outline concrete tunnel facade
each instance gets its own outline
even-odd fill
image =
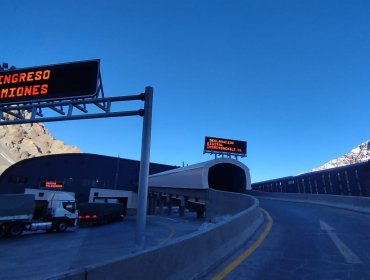
[[[206,189],[210,188],[223,191],[236,192],[243,193],[247,190],[251,190],[251,179],[249,169],[248,167],[239,161],[228,158],[221,158],[212,160],[159,173],[149,176],[149,187],[172,188],[201,189]]]

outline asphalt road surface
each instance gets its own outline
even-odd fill
[[[260,206],[270,214],[273,221],[271,229],[261,245],[223,279],[232,280],[236,279],[261,280],[280,280],[298,279],[313,280],[337,280],[341,279],[370,280],[370,215],[329,207],[272,200],[260,199]],[[231,264],[239,256],[254,244],[251,243],[225,262]],[[223,271],[220,267],[218,271]]]
[[[40,231],[22,235],[17,237],[7,238],[0,239],[0,280],[13,279],[46,279],[56,275],[64,273],[70,270],[83,268],[87,265],[108,261],[135,252],[136,248],[134,243],[136,224],[134,217],[127,217],[124,221],[102,226],[76,228],[72,228],[62,233],[47,233]],[[196,219],[195,214],[184,218],[160,216],[148,216],[146,230],[146,239],[145,248],[149,248],[154,246],[163,245],[178,237],[197,231],[202,224],[202,220]]]

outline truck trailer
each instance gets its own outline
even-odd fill
[[[123,220],[126,214],[126,205],[122,203],[102,203],[94,202],[92,203],[78,203],[78,210],[79,214],[78,219],[78,225],[82,226],[87,225],[101,225],[114,222]]]
[[[75,198],[71,194],[58,191],[54,191],[30,189],[26,189],[24,194],[6,194],[0,195],[0,237],[7,236],[16,236],[21,234],[25,230],[29,231],[44,230],[50,232],[54,231],[61,232],[65,231],[69,227],[75,227],[78,215]]]

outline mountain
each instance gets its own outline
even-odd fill
[[[9,166],[21,160],[44,155],[63,153],[80,153],[81,151],[75,146],[70,146],[66,145],[61,141],[54,138],[43,124],[39,123],[33,124],[9,125],[0,126],[0,174]]]
[[[351,164],[364,162],[370,160],[370,140],[369,140],[352,149],[350,153],[348,153],[336,159],[332,160],[317,168],[312,169],[311,171],[316,171],[323,170],[336,167],[343,166]]]

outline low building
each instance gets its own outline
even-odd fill
[[[64,154],[50,155],[28,159],[16,163],[4,171],[0,178],[0,193],[23,193],[26,188],[41,189],[57,189],[68,192],[73,192],[78,202],[88,202],[92,189],[95,194],[99,195],[98,190],[111,190],[113,194],[128,192],[137,193],[139,177],[140,161],[85,153]],[[154,163],[150,163],[150,169],[149,174],[153,174],[173,169],[178,167],[167,165]],[[105,191],[103,195],[107,196],[109,192]],[[128,201],[133,205],[135,205],[135,202]],[[130,197],[136,197],[135,195]]]

